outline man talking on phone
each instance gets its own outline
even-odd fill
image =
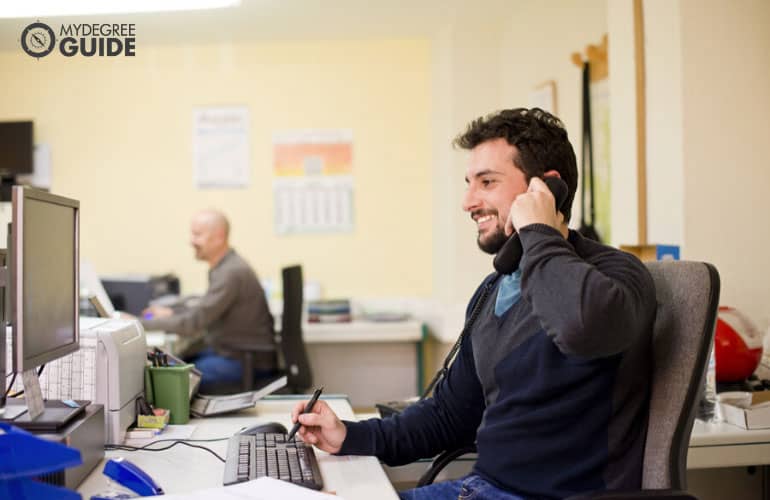
[[[478,228],[477,246],[486,253],[497,254],[515,232],[521,244],[520,261],[495,263],[497,271],[487,276],[469,302],[468,314],[478,305],[480,311],[447,374],[436,386],[432,396],[389,418],[354,422],[341,422],[322,400],[309,413],[300,415],[305,403],[298,403],[291,417],[302,424],[299,431],[304,440],[334,454],[375,455],[389,465],[401,465],[475,442],[479,456],[470,476],[400,493],[403,499],[469,498],[490,499],[562,498],[586,491],[636,489],[641,486],[642,461],[650,390],[651,340],[656,304],[654,286],[646,267],[632,255],[587,239],[567,227],[577,186],[576,158],[561,120],[542,110],[517,108],[503,111],[473,121],[454,143],[470,153],[465,175],[467,187],[461,204]],[[543,179],[556,176],[566,183],[567,196],[557,211],[554,196]],[[479,305],[482,289],[491,283],[487,301]]]

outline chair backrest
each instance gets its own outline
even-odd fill
[[[642,487],[646,489],[686,488],[686,461],[691,431],[702,391],[710,350],[713,340],[719,300],[720,282],[717,270],[708,263],[682,261],[646,262],[656,287],[657,309],[653,337],[653,375],[648,427],[644,457]]]
[[[294,392],[302,392],[312,386],[312,375],[302,334],[303,286],[302,269],[300,265],[282,268],[283,298],[283,311],[281,321],[280,342],[289,388]]]

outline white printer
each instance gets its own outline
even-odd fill
[[[144,391],[144,371],[147,347],[143,328],[138,321],[132,320],[80,317],[80,350],[46,364],[45,368],[40,377],[40,384],[43,397],[47,399],[62,399],[87,400],[104,406],[107,442],[115,444],[122,443],[126,429],[136,421],[136,400]],[[22,383],[18,378],[11,391],[22,390]]]
[[[144,394],[144,375],[147,347],[143,328],[138,321],[132,320],[88,318],[81,318],[80,329],[81,338],[93,336],[96,338],[95,358],[95,372],[96,376],[93,402],[105,405],[106,435],[109,443],[122,443],[127,428],[136,422],[136,399]]]

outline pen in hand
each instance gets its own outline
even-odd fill
[[[302,413],[303,414],[311,412],[313,407],[321,394],[323,387],[319,387],[313,394],[311,398],[306,405]],[[292,440],[302,424],[300,423],[298,418],[297,422],[296,422],[287,436],[286,440],[287,442]]]

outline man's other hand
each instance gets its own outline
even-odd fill
[[[298,421],[302,424],[298,432],[306,443],[314,445],[320,449],[329,453],[338,453],[345,439],[347,431],[345,426],[324,400],[318,400],[314,405],[310,413],[301,414],[308,401],[298,402],[293,409],[291,418],[294,424]]]
[[[150,306],[142,311],[142,319],[148,319],[163,318],[173,316],[174,312],[172,308],[161,306]]]

